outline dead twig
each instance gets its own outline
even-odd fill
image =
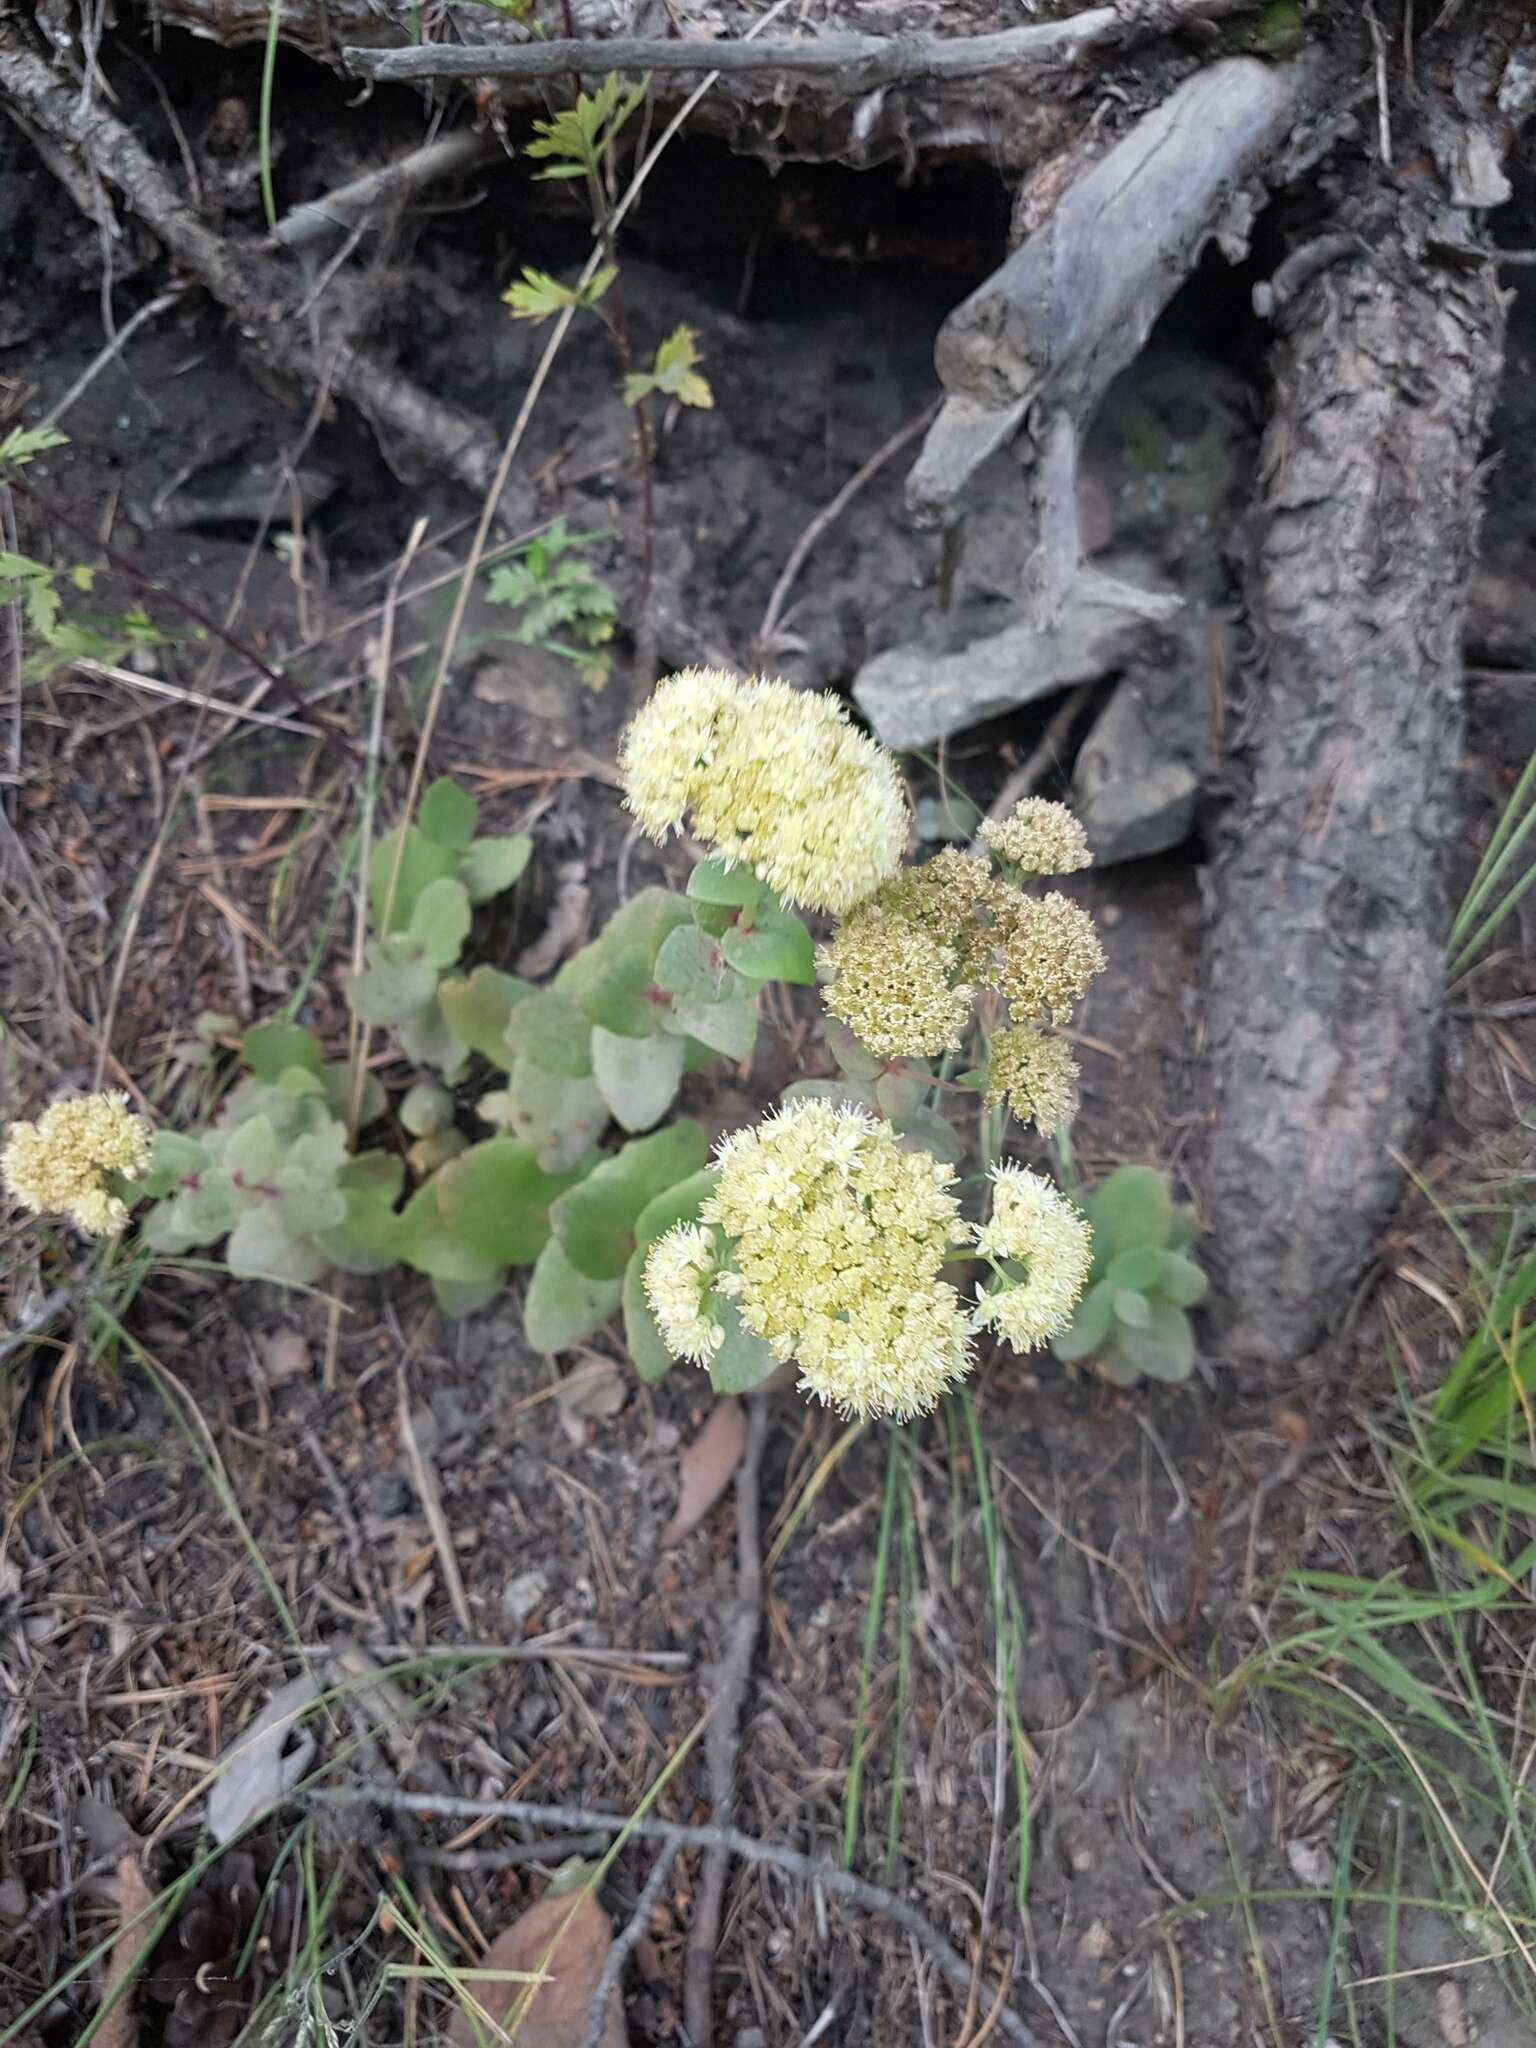
[[[1035,747],[1020,766],[1011,772],[1002,785],[988,812],[988,822],[1000,822],[1008,816],[1019,801],[1028,796],[1057,762],[1072,728],[1098,686],[1097,682],[1085,682],[1070,691],[1053,713]],[[970,850],[984,856],[987,850],[978,837]]]
[[[139,1845],[136,1841],[116,1858],[116,1885],[120,1933],[113,1946],[103,1987],[102,2002],[93,2038],[99,2048],[137,2048],[139,2036],[134,1993],[136,1979],[159,1931],[154,1912],[154,1897],[143,1874]]]
[[[210,230],[127,125],[100,104],[84,112],[76,92],[23,41],[18,24],[0,24],[0,97],[72,162],[83,161],[96,180],[115,189],[176,260],[233,316],[245,341],[267,363],[308,388],[333,380],[334,388],[389,434],[413,445],[457,481],[476,492],[484,492],[494,473],[495,434],[483,421],[431,397],[398,371],[353,344],[313,338],[291,315],[292,271],[254,245],[235,245]]]
[[[313,1793],[315,1803],[340,1808],[368,1804],[386,1811],[451,1819],[502,1818],[558,1829],[590,1829],[671,1843],[681,1848],[717,1849],[750,1865],[774,1867],[892,1922],[913,1937],[964,2002],[971,1984],[971,1968],[922,1913],[906,1900],[831,1863],[754,1838],[733,1827],[688,1826],[647,1818],[607,1814],[588,1808],[512,1800],[496,1801],[456,1795],[412,1794],[391,1787],[364,1785],[351,1790]],[[998,2022],[1001,2033],[1022,2048],[1040,2048],[1036,2035],[1006,2003]],[[455,1858],[435,1857],[436,1868],[482,1868],[484,1860],[471,1851]]]
[[[713,1702],[705,1739],[714,1826],[728,1826],[733,1812],[742,1709],[761,1620],[760,1472],[769,1423],[768,1397],[760,1393],[749,1399],[746,1441],[734,1483],[737,1517],[737,1588],[723,1655],[709,1678]],[[729,1859],[728,1852],[715,1847],[704,1858],[688,1943],[685,1982],[685,2023],[694,2048],[709,2048],[712,2040],[712,1979]]]
[[[753,47],[744,40],[613,38],[598,42],[580,38],[493,45],[426,44],[390,50],[348,47],[341,54],[353,73],[379,81],[499,79],[541,80],[574,73],[645,71],[657,76],[710,70],[721,76],[780,74],[831,80],[850,95],[902,83],[1004,74],[1026,84],[1032,73],[1046,74],[1162,28],[1168,17],[1150,14],[1139,22],[1117,6],[1104,6],[1060,21],[971,36],[825,34],[802,39],[764,38]],[[1217,20],[1239,11],[1252,0],[1183,0],[1173,25]]]
[[[677,1845],[668,1844],[661,1851],[628,1921],[611,1943],[589,2011],[581,2048],[600,2048],[609,2003],[619,1986],[625,1964],[633,1950],[647,1931],[678,1852]]]
[[[304,248],[331,235],[345,235],[364,224],[367,215],[385,203],[407,199],[437,180],[468,170],[505,153],[496,136],[464,129],[426,144],[389,165],[359,177],[291,210],[273,229],[272,241],[289,250]]]
[[[41,425],[54,428],[101,373],[122,351],[128,342],[139,329],[172,307],[185,295],[186,285],[177,283],[147,302],[119,327],[102,349],[57,402],[50,408]]]
[[[936,416],[940,401],[935,400],[885,440],[809,523],[791,551],[769,597],[754,643],[759,664],[765,663],[770,655],[772,638],[792,586],[819,539],[844,512],[853,499],[894,456],[928,427]]]

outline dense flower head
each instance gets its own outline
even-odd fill
[[[765,1340],[776,1357],[798,1361],[802,1387],[847,1415],[909,1417],[928,1411],[971,1363],[967,1318],[955,1290],[939,1276],[951,1249],[971,1237],[951,1189],[955,1170],[926,1154],[902,1150],[890,1125],[860,1112],[810,1100],[791,1103],[764,1123],[726,1138],[718,1150],[719,1181],[701,1209],[701,1221],[720,1227],[733,1242],[717,1291],[734,1299],[744,1326]]]
[[[147,1124],[127,1108],[127,1095],[113,1091],[53,1103],[36,1121],[12,1124],[0,1160],[0,1178],[14,1198],[33,1214],[64,1214],[89,1236],[116,1234],[127,1220],[127,1205],[104,1179],[109,1173],[130,1181],[141,1176],[149,1157],[150,1133]]]
[[[977,979],[991,959],[1005,927],[1009,906],[1016,893],[994,875],[984,859],[950,846],[919,866],[904,869],[881,889],[876,900],[883,908],[954,949],[964,978]]]
[[[989,1327],[1017,1350],[1024,1351],[1043,1345],[1067,1327],[1085,1286],[1092,1259],[1092,1231],[1086,1220],[1050,1180],[1010,1161],[994,1166],[992,1212],[977,1234],[977,1246],[982,1255],[1002,1268],[996,1289],[979,1297],[974,1317],[976,1328]]]
[[[1047,1133],[1074,1117],[1078,1105],[1077,1084],[1081,1073],[1064,1040],[1048,1036],[1032,1025],[1019,1023],[996,1033],[990,1042],[985,1101],[994,1106],[1006,1100],[1013,1114]]]
[[[986,819],[978,836],[994,855],[1022,873],[1032,875],[1061,875],[1086,867],[1092,859],[1083,827],[1064,805],[1039,798],[1025,798],[1005,820]]]
[[[1056,1020],[1067,1015],[1106,963],[1091,919],[1085,909],[1057,891],[1036,899],[1020,898],[1004,943],[995,984],[1007,999],[1015,1021],[1049,1016]]]
[[[825,992],[826,1008],[846,1025],[879,1060],[925,1057],[961,1047],[975,991],[957,980],[958,956],[955,948],[883,907],[879,895],[854,909],[818,957],[832,981]]]
[[[895,758],[854,727],[845,706],[832,695],[803,692],[780,679],[742,681],[723,671],[688,670],[663,681],[627,728],[620,747],[620,769],[628,806],[646,832],[659,842],[691,816],[693,831],[725,861],[745,865],[784,901],[805,908],[841,913],[873,892],[897,868],[906,845],[908,818]]]
[[[678,1224],[651,1245],[644,1269],[644,1291],[664,1341],[675,1355],[705,1366],[724,1340],[724,1326],[710,1310],[719,1269],[714,1233],[700,1225]]]

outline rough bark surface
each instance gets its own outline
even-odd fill
[[[1471,223],[1424,179],[1340,216],[1359,235],[1351,255],[1318,271],[1283,311],[1265,453],[1267,500],[1249,593],[1263,666],[1243,751],[1247,785],[1217,864],[1218,907],[1208,943],[1207,1074],[1214,1111],[1201,1188],[1242,1352],[1292,1358],[1322,1335],[1366,1267],[1402,1180],[1398,1161],[1432,1095],[1447,913],[1446,866],[1462,720],[1461,622],[1475,546],[1479,457],[1500,370],[1503,308],[1492,267],[1477,260]]]

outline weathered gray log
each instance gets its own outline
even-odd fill
[[[800,77],[825,79],[849,95],[915,81],[980,78],[1000,74],[1031,83],[1100,51],[1144,36],[1150,28],[1221,19],[1251,5],[1253,0],[1180,0],[1171,17],[1136,16],[1123,8],[1103,5],[1059,20],[973,35],[818,33],[802,37],[768,36],[753,39],[616,37],[452,44],[420,43],[402,49],[344,48],[343,58],[360,75],[389,82],[496,79],[543,80],[580,75],[645,72],[658,76],[718,71],[723,77]]]
[[[1477,261],[1471,221],[1426,179],[1346,206],[1335,225],[1361,237],[1352,255],[1318,270],[1282,313],[1262,474],[1271,480],[1249,599],[1262,657],[1246,738],[1244,786],[1216,861],[1217,909],[1207,940],[1206,1092],[1215,1112],[1203,1149],[1201,1192],[1241,1354],[1292,1360],[1331,1328],[1370,1257],[1401,1184],[1399,1160],[1432,1096],[1447,914],[1446,865],[1462,719],[1461,624],[1475,547],[1480,453],[1499,374],[1503,310],[1493,266]]]
[[[1283,65],[1236,57],[1207,65],[1142,117],[1102,160],[1068,190],[1048,220],[944,321],[934,359],[949,397],[909,477],[908,498],[919,518],[947,517],[976,469],[1016,428],[1031,406],[1049,421],[1064,415],[1080,433],[1115,375],[1139,354],[1156,319],[1185,280],[1208,240],[1225,234],[1244,239],[1253,204],[1250,188],[1294,154],[1299,132],[1326,92],[1331,62],[1317,49]],[[1048,589],[1062,586],[1058,565],[1044,574]],[[1043,448],[1053,440],[1049,424],[1035,438]]]

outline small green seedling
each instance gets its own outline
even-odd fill
[[[599,691],[608,680],[611,664],[606,648],[614,633],[618,608],[613,593],[599,578],[582,552],[607,537],[600,533],[571,533],[563,520],[556,520],[544,534],[517,549],[508,560],[491,571],[486,587],[486,599],[517,614],[509,636],[516,644],[537,646],[570,662],[584,685]]]
[[[1093,1260],[1087,1287],[1071,1327],[1052,1344],[1056,1357],[1067,1364],[1094,1359],[1114,1383],[1128,1386],[1145,1377],[1173,1383],[1188,1379],[1195,1363],[1195,1345],[1188,1312],[1207,1294],[1207,1276],[1186,1250],[1199,1228],[1192,1207],[1173,1204],[1166,1177],[1149,1167],[1132,1165],[1120,1168],[1083,1204],[1094,1233]]]

